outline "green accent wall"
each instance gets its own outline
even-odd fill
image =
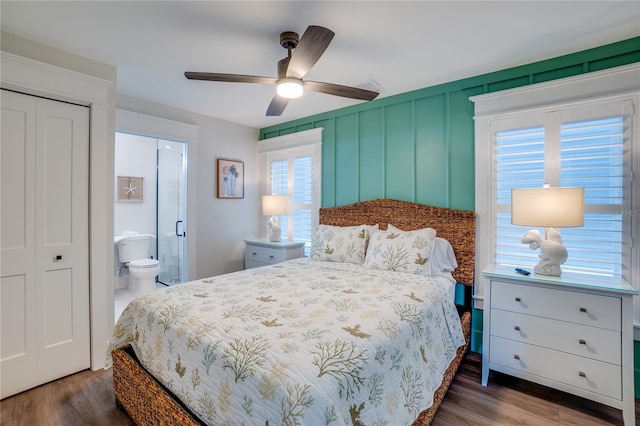
[[[330,207],[377,198],[390,198],[458,209],[474,210],[475,203],[474,116],[474,106],[468,97],[592,72],[633,63],[640,62],[640,36],[630,39],[560,57],[429,87],[260,129],[260,140],[323,126],[322,169],[322,207]],[[471,351],[482,352],[482,310],[472,311],[472,334]],[[640,342],[635,341],[635,371],[636,397],[640,397]]]

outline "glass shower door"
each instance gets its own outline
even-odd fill
[[[157,238],[158,258],[160,266],[158,281],[166,285],[176,284],[187,280],[186,255],[186,192],[186,143],[159,139],[158,144],[157,173]]]

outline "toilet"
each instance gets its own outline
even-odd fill
[[[156,288],[155,278],[159,272],[159,264],[158,260],[149,258],[149,252],[152,236],[150,235],[136,235],[121,238],[117,243],[118,251],[118,257],[120,262],[126,264],[129,270],[129,291],[137,296],[154,291]]]

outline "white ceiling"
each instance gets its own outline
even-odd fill
[[[359,87],[372,80],[381,86],[383,97],[563,55],[640,35],[640,1],[408,1],[259,1],[255,2],[189,1],[48,1],[42,2],[1,0],[1,30],[117,67],[117,92],[259,128],[355,104],[359,101],[310,92],[291,102],[281,117],[265,117],[265,111],[275,91],[274,85],[190,81],[183,76],[184,71],[232,73],[276,77],[276,62],[287,55],[279,44],[279,34],[283,31],[295,31],[302,34],[308,25],[322,25],[337,33],[329,48],[305,78]]]

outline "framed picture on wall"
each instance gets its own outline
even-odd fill
[[[117,202],[132,202],[143,203],[143,183],[144,177],[117,176]]]
[[[239,160],[217,159],[217,198],[244,198],[244,162]]]

